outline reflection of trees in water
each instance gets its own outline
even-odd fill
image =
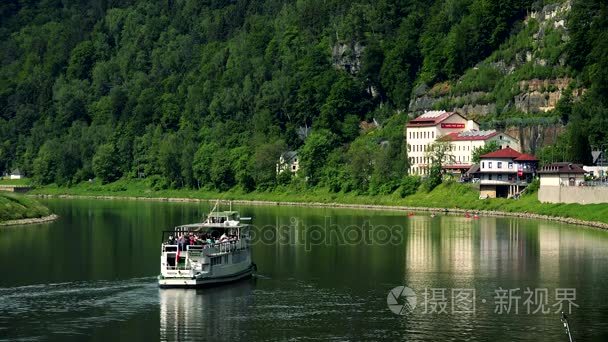
[[[202,289],[159,289],[160,305],[160,337],[161,341],[208,340],[238,340],[239,332],[243,330],[240,326],[243,321],[239,317],[247,316],[250,307],[253,301],[252,292],[255,279],[250,279],[218,287]]]

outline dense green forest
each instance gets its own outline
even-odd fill
[[[510,37],[518,33],[525,15],[555,1],[503,0],[296,0],[5,0],[0,3],[0,173],[17,167],[38,183],[68,185],[96,178],[104,182],[144,177],[152,188],[205,188],[223,190],[238,187],[245,191],[273,189],[278,186],[308,187],[321,185],[337,192],[390,193],[401,187],[406,193],[417,182],[407,177],[407,147],[402,133],[412,92],[419,85],[458,79],[466,71],[489,56]],[[567,65],[586,92],[580,100],[564,95],[555,114],[569,129],[562,142],[574,160],[585,161],[591,144],[608,144],[608,8],[604,0],[574,0],[568,21]],[[275,175],[279,155],[288,150],[299,150],[302,171],[295,178],[286,173]]]

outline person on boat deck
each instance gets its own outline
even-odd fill
[[[171,236],[170,234],[167,244],[172,245],[176,244],[175,243],[175,239],[172,234]]]
[[[220,238],[220,242],[223,242],[228,240],[228,238],[226,234],[224,233],[223,233]]]
[[[177,243],[178,241],[178,247],[180,251],[182,251],[186,249],[186,240],[183,234],[180,233],[178,237]]]

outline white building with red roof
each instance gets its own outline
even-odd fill
[[[450,143],[449,160],[444,163],[444,169],[465,173],[472,165],[472,154],[475,148],[479,148],[492,141],[496,141],[500,149],[508,147],[518,150],[519,144],[518,140],[504,133],[500,133],[494,130],[479,131],[479,125],[474,121],[468,119],[456,112],[436,111],[430,111],[410,121],[406,126],[406,137],[408,145],[408,155],[410,163],[410,174],[416,174],[423,175],[428,173],[430,163],[429,152],[434,141],[445,141]]]
[[[507,134],[499,132],[495,130],[468,130],[470,131],[452,132],[439,139],[450,143],[450,152],[452,161],[443,165],[443,168],[455,172],[464,173],[473,166],[472,155],[475,150],[494,141],[500,149],[511,148],[515,150],[519,150],[519,141]]]
[[[538,166],[538,160],[535,156],[519,152],[509,147],[508,147],[480,156],[480,197],[485,198],[505,197],[508,198],[519,194],[532,181]]]
[[[408,155],[410,162],[410,174],[427,174],[430,161],[427,153],[430,149],[430,145],[434,143],[439,138],[448,134],[461,132],[467,130],[478,130],[479,126],[475,121],[469,120],[460,114],[455,112],[437,111],[429,111],[414,119],[408,122],[406,126],[406,138],[408,145]]]

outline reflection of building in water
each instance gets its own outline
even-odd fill
[[[472,231],[473,219],[451,217],[438,217],[433,219],[426,217],[414,217],[410,219],[409,232],[407,242],[407,266],[409,271],[420,272],[432,272],[443,271],[473,273],[473,236]]]
[[[472,274],[474,269],[474,263],[473,236],[472,231],[476,228],[478,220],[474,220],[469,218],[449,217],[442,221],[441,230],[443,238],[441,239],[442,243],[443,257],[442,264],[444,269],[449,271],[456,272],[460,275]]]
[[[159,289],[160,303],[160,341],[192,341],[215,340],[238,340],[239,326],[242,321],[239,317],[245,317],[253,299],[251,294],[254,280],[246,280],[220,287],[199,290],[187,289]]]
[[[560,230],[555,227],[556,223],[546,222],[539,222],[538,226],[539,238],[539,270],[541,278],[546,279],[555,279],[559,274],[560,241]]]
[[[497,266],[496,263],[497,262],[498,248],[496,221],[497,219],[493,217],[482,218],[481,222],[479,236],[479,271],[484,274],[488,274],[495,271]]]
[[[433,252],[432,229],[431,220],[426,217],[411,217],[408,221],[408,235],[406,238],[406,260],[405,264],[408,272],[414,276],[420,274],[419,272],[428,272],[433,270],[436,266]]]
[[[539,242],[537,230],[533,226],[533,222],[515,218],[486,218],[482,224],[480,231],[480,250],[479,263],[481,272],[509,272],[513,274],[529,275],[538,273],[538,242]]]

